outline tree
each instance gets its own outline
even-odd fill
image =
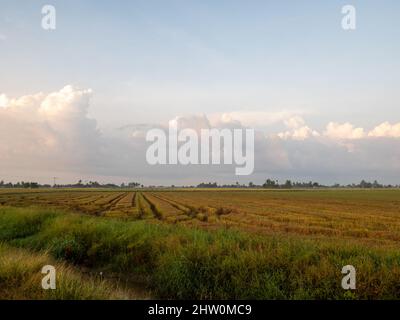
[[[132,188],[137,187],[141,186],[140,185],[140,183],[134,182],[129,182],[128,185],[128,187]]]
[[[383,186],[376,181],[378,180],[375,180],[372,185],[373,188],[380,188]]]
[[[284,185],[285,188],[292,188],[292,184],[291,180],[286,180],[285,184]]]
[[[277,181],[274,181],[270,179],[267,179],[265,183],[263,185],[264,188],[277,188],[279,186]]]
[[[362,180],[359,185],[360,188],[370,188],[372,187],[372,183],[368,182],[367,182],[364,180]]]

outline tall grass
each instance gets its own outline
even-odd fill
[[[207,231],[175,225],[154,224],[144,221],[126,221],[33,209],[0,208],[0,241],[5,241],[11,245],[33,250],[47,250],[54,258],[88,268],[100,268],[118,273],[123,277],[140,277],[148,279],[148,285],[158,298],[207,299],[376,299],[400,298],[400,251],[396,249],[381,249],[345,241],[314,240],[310,241],[297,237],[268,236],[262,237],[230,230]],[[354,265],[357,271],[357,290],[347,292],[341,288],[341,267],[348,264]]]
[[[14,248],[8,246],[0,243],[0,299],[61,299],[71,300],[82,299],[94,299],[125,298],[128,296],[110,284],[100,279],[87,276],[83,276],[80,272],[65,263],[58,262],[44,253],[32,253],[26,250]],[[56,289],[44,290],[41,286],[42,277],[44,276],[41,272],[42,267],[49,264],[56,268]]]

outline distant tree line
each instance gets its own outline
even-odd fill
[[[302,189],[323,188],[400,188],[400,185],[382,184],[376,180],[372,182],[368,182],[364,180],[357,184],[351,184],[343,185],[338,183],[331,185],[324,185],[317,182],[310,181],[308,182],[294,182],[290,180],[287,180],[283,183],[279,183],[279,181],[275,179],[268,178],[263,184],[258,185],[251,182],[247,184],[240,184],[237,182],[234,184],[226,185],[228,184],[220,185],[215,182],[201,183],[197,185],[197,188],[257,188],[280,189],[285,189],[298,188]]]
[[[324,188],[366,188],[364,189],[373,188],[375,189],[380,188],[400,188],[400,185],[382,184],[377,181],[370,182],[363,180],[357,184],[351,184],[343,185],[338,183],[331,185],[324,185],[317,182],[310,181],[308,182],[295,182],[287,179],[285,182],[281,183],[277,180],[268,178],[264,183],[258,185],[251,182],[247,184],[241,184],[237,182],[233,184],[219,184],[216,182],[201,183],[196,186],[180,186],[186,188],[256,188],[279,189],[301,189]],[[23,181],[15,183],[10,182],[6,183],[2,180],[0,182],[0,188],[27,188],[31,189],[42,188],[113,188],[117,189],[130,188],[145,188],[143,184],[137,182],[121,183],[120,185],[111,183],[107,183],[103,184],[96,181],[89,181],[84,183],[80,180],[74,184],[57,184],[53,185],[47,184],[40,184],[36,182],[25,182]],[[164,186],[146,186],[150,188],[167,188]],[[172,184],[171,188],[175,188],[176,186]]]
[[[33,188],[31,189],[42,187],[52,187],[49,185],[42,185],[36,182],[28,182],[20,181],[22,182],[13,183],[9,182],[7,183],[2,180],[0,182],[0,188]]]
[[[57,188],[131,188],[144,187],[141,183],[135,182],[123,183],[119,185],[110,183],[102,184],[96,181],[91,181],[83,183],[81,179],[76,184],[57,184],[53,185],[47,184],[40,184],[36,182],[25,182],[23,181],[15,183],[10,182],[6,183],[2,180],[0,182],[0,188],[27,188],[31,189],[42,188],[52,188],[50,187]]]

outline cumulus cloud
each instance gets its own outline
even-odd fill
[[[283,121],[286,126],[291,129],[296,129],[305,125],[305,121],[301,116],[297,115],[292,117],[291,117]]]
[[[297,115],[292,117],[291,117],[283,121],[285,125],[289,130],[282,132],[278,133],[277,136],[282,139],[286,140],[289,139],[300,140],[304,140],[311,137],[316,137],[320,135],[317,131],[313,130],[305,124],[305,122],[303,118]]]
[[[89,105],[89,101],[92,91],[91,89],[83,90],[76,90],[73,86],[69,85],[59,91],[50,94],[44,97],[44,99],[40,102],[40,106],[38,111],[47,119],[56,119],[56,121],[62,118],[76,118],[76,119],[85,117],[87,113]]]
[[[277,134],[278,137],[285,140],[289,139],[300,140],[304,140],[311,137],[316,137],[320,135],[317,131],[313,130],[307,126],[303,126],[298,128],[297,128],[283,132]]]
[[[388,121],[376,126],[376,127],[368,133],[369,138],[370,137],[380,137],[399,138],[400,136],[400,123],[395,124],[391,125]]]
[[[90,90],[80,90],[71,86],[67,86],[57,92],[47,94],[41,93],[14,98],[8,98],[3,94],[0,100],[2,105],[0,109],[0,160],[2,167],[17,170],[21,168],[29,170],[69,170],[74,167],[78,171],[88,164],[95,155],[101,140],[100,134],[97,128],[96,121],[87,117],[87,112],[90,96]]]
[[[343,124],[336,123],[334,122],[330,122],[327,126],[324,135],[330,138],[335,139],[359,139],[365,137],[365,133],[363,128],[356,128],[351,124],[347,122]]]
[[[350,140],[354,140],[370,138],[400,138],[400,123],[392,124],[385,122],[378,125],[369,131],[361,127],[356,127],[352,124],[348,122],[344,123],[329,122],[326,127],[325,131],[321,133],[308,127],[305,123],[303,118],[297,116],[284,120],[284,123],[290,130],[278,133],[277,136],[284,139],[304,140],[308,138],[321,136],[338,142],[343,145],[343,141]]]

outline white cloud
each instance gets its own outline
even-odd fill
[[[354,126],[348,122],[341,124],[334,122],[330,122],[327,126],[324,135],[332,139],[360,139],[365,137],[366,136],[363,128],[354,128]]]
[[[94,151],[101,142],[95,120],[87,118],[87,110],[89,105],[90,91],[77,89],[71,86],[67,86],[56,93],[45,94],[41,93],[9,99],[2,95],[1,101],[3,106],[0,110],[0,159],[3,168],[18,170],[17,168],[28,168],[35,170],[71,169],[74,165],[78,169],[86,165],[95,155]]]
[[[4,94],[0,94],[0,107],[7,107],[8,103],[8,99],[6,95]]]
[[[283,120],[284,125],[290,130],[288,130],[277,134],[278,137],[285,140],[289,139],[298,140],[304,140],[311,137],[316,137],[320,135],[317,131],[312,129],[306,125],[304,120],[300,115],[296,115],[289,118]]]
[[[39,110],[38,110],[45,118],[50,119],[64,117],[72,118],[77,117],[84,117],[87,113],[89,105],[89,101],[92,91],[91,89],[83,90],[79,90],[70,85],[68,85],[59,91],[50,94],[45,97],[41,102]]]
[[[376,126],[376,127],[368,133],[369,138],[370,137],[380,137],[399,138],[400,136],[400,123],[395,124],[391,125],[388,121]]]
[[[295,116],[288,118],[290,119],[286,119],[285,118],[284,123],[288,128],[292,129],[296,129],[300,127],[305,125],[305,122],[303,118],[297,115]]]
[[[289,139],[298,140],[304,140],[311,137],[317,137],[321,135],[317,132],[318,131],[313,130],[307,126],[304,126],[300,127],[296,127],[295,129],[286,131],[284,132],[278,133],[277,136],[285,140]]]
[[[342,124],[334,122],[329,122],[325,130],[322,134],[306,125],[304,119],[299,116],[294,116],[283,121],[287,128],[292,129],[276,134],[282,139],[304,140],[313,137],[325,137],[338,142],[342,145],[345,145],[349,147],[348,149],[354,151],[354,144],[345,143],[346,140],[354,140],[372,138],[400,138],[400,123],[392,124],[385,122],[368,131],[365,129],[360,127],[356,127],[352,124],[348,122]]]

